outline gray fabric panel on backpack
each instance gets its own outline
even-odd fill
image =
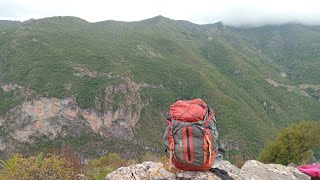
[[[183,135],[182,131],[183,132],[182,128],[180,128],[173,134],[174,138],[174,145],[175,143],[174,150],[175,156],[176,158],[180,163],[187,164],[186,160],[185,162],[184,154],[184,150],[183,146],[184,148],[183,139]]]
[[[212,144],[217,152],[218,150],[218,141],[217,143],[218,136],[218,132],[217,130],[215,117],[214,116],[212,121],[210,121],[209,125],[211,129],[210,129],[212,140]]]
[[[163,137],[163,141],[165,146],[168,151],[169,149],[169,145],[168,136],[168,132],[171,128],[169,125],[166,129]]]
[[[191,164],[194,166],[201,166],[204,162],[203,163],[204,159],[203,143],[203,136],[204,138],[203,132],[202,130],[195,126],[194,127],[193,125],[192,130],[194,149],[194,162]]]
[[[203,131],[199,128],[195,126],[191,126],[192,128],[192,135],[193,147],[189,147],[192,148],[194,151],[194,155],[193,153],[194,159],[194,160],[191,165],[187,162],[184,153],[184,146],[188,146],[184,144],[183,137],[183,128],[178,128],[180,129],[176,130],[173,136],[174,136],[175,146],[175,154],[176,158],[179,162],[183,164],[187,164],[191,166],[201,166],[203,163],[204,158],[203,149]]]
[[[187,126],[197,125],[202,126],[204,123],[204,121],[192,122],[184,122],[176,120],[172,120],[172,124],[174,128],[186,127]]]

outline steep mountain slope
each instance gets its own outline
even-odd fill
[[[287,24],[285,25],[271,26],[271,25],[263,27],[244,29],[246,28],[236,29],[244,38],[248,42],[260,50],[271,59],[282,66],[287,75],[290,80],[296,83],[311,83],[320,84],[320,73],[318,69],[320,62],[319,55],[320,47],[320,43],[318,39],[320,35],[320,26],[313,26],[313,27],[296,24]]]
[[[62,143],[70,143],[81,152],[90,155],[104,154],[109,151],[120,151],[129,156],[136,156],[147,150],[162,153],[161,138],[165,128],[164,118],[170,104],[179,99],[202,98],[212,106],[218,119],[221,145],[228,149],[230,154],[243,152],[245,158],[254,156],[275,133],[279,129],[299,120],[320,120],[320,104],[317,98],[319,81],[308,81],[313,75],[299,81],[283,76],[283,72],[289,74],[285,65],[291,65],[270,53],[275,49],[261,48],[264,41],[269,41],[269,36],[263,36],[248,29],[239,29],[227,27],[220,23],[209,25],[198,25],[183,21],[175,21],[160,16],[137,22],[124,22],[110,21],[90,23],[76,17],[54,17],[28,21],[18,24],[14,22],[8,26],[0,25],[0,80],[1,84],[0,95],[1,100],[0,107],[0,148],[4,154],[30,146],[30,152],[51,148]],[[316,67],[320,68],[317,59],[320,51],[313,51],[308,62],[315,62],[312,67],[306,66],[313,74]],[[312,87],[300,88],[300,83],[313,83]],[[277,51],[284,59],[288,56]],[[301,64],[306,60],[299,57]],[[311,42],[318,43],[314,37]],[[296,31],[292,26],[291,31]]]

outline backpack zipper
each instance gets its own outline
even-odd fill
[[[190,145],[189,130],[188,129],[190,128],[186,128],[187,142],[187,149],[188,157],[188,161],[191,161],[191,154]]]

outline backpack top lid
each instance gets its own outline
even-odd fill
[[[171,119],[186,122],[194,122],[203,121],[208,111],[207,109],[207,105],[203,100],[198,98],[199,99],[187,100],[188,101],[183,100],[179,100],[170,106],[170,115]]]

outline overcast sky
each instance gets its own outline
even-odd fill
[[[18,20],[23,21],[32,18],[38,19],[39,18],[54,16],[76,16],[91,22],[108,20],[131,21],[136,21],[153,17],[158,15],[162,15],[169,18],[179,20],[187,20],[199,24],[206,24],[221,21],[225,24],[234,25],[251,25],[278,24],[290,22],[297,22],[305,24],[320,25],[320,0],[226,0],[0,0],[0,19],[5,20]]]

